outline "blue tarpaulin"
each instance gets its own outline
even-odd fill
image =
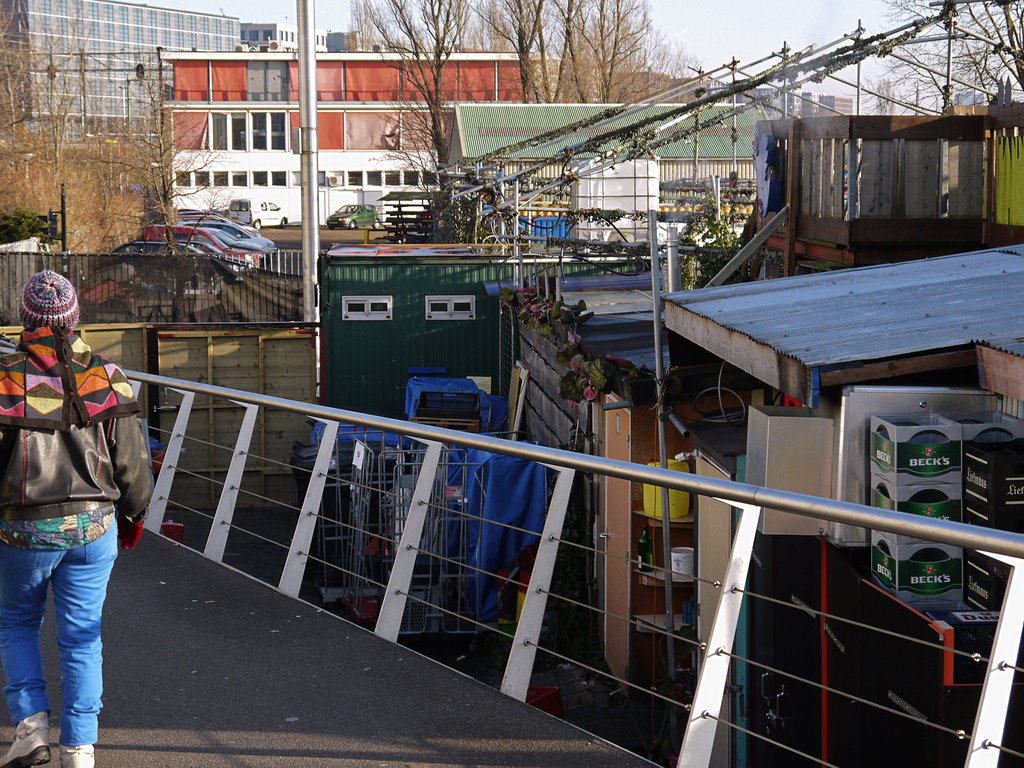
[[[479,591],[471,589],[466,591],[477,596],[478,604],[469,607],[479,621],[491,621],[497,618],[499,583],[493,574],[510,568],[517,555],[528,545],[539,543],[547,511],[548,470],[543,466],[533,461],[469,449],[465,455],[469,466],[478,465],[467,484],[468,517],[456,524],[466,526],[468,546],[465,554],[469,573],[476,574],[479,581]],[[458,530],[453,530],[448,533],[450,540],[457,540]],[[463,471],[460,465],[453,464],[453,474]]]
[[[407,386],[405,409],[406,417],[411,420],[416,414],[416,408],[421,396],[424,392],[472,393],[480,395],[480,411],[481,429],[485,432],[506,431],[510,429],[508,422],[509,408],[507,398],[489,395],[483,392],[473,380],[466,378],[413,377],[409,379]]]

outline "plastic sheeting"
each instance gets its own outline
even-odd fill
[[[508,431],[510,427],[508,423],[509,406],[506,398],[486,394],[482,392],[473,380],[465,378],[412,377],[408,380],[405,405],[405,415],[410,420],[416,415],[416,406],[422,392],[460,392],[479,393],[481,408],[480,418],[482,432]]]
[[[478,621],[491,621],[497,618],[499,585],[496,572],[508,569],[525,546],[539,543],[547,511],[548,469],[536,462],[469,449],[466,453],[467,464],[479,466],[467,483],[468,510],[479,510],[478,517],[470,516],[455,524],[448,534],[450,543],[458,541],[457,524],[468,527],[466,561],[471,578],[479,578],[479,590],[466,590],[470,594],[477,594],[478,604],[469,606],[471,612]],[[451,481],[456,486],[461,467],[453,465]]]

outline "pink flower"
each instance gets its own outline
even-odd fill
[[[584,391],[584,398],[589,401],[592,401],[596,399],[598,395],[598,390],[591,385],[587,387]]]
[[[579,354],[570,359],[570,366],[569,366],[572,371],[578,371],[580,368],[584,360],[583,354]]]

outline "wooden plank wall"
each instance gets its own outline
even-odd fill
[[[521,363],[529,372],[529,378],[522,394],[526,399],[523,426],[530,437],[546,445],[557,447],[571,444],[574,431],[578,429],[586,432],[591,425],[590,404],[571,405],[558,394],[558,384],[567,369],[554,358],[558,350],[548,340],[520,326],[520,345]]]
[[[309,330],[236,329],[209,330],[158,332],[159,375],[316,404],[315,337]],[[178,502],[201,509],[215,505],[245,411],[241,405],[197,395],[187,434],[186,451],[179,465],[192,475],[177,475],[172,493]],[[266,498],[296,501],[296,485],[288,464],[294,440],[309,442],[310,426],[301,416],[261,408],[249,451],[239,507],[267,507]],[[165,405],[174,408],[181,398],[171,392]]]
[[[999,136],[996,141],[996,170],[995,219],[997,224],[1024,225],[1024,137],[1019,136]]]

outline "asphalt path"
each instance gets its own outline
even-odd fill
[[[105,768],[248,768],[466,768],[640,768],[653,764],[472,679],[309,604],[289,598],[236,571],[217,564],[148,531],[135,551],[119,551],[103,615],[104,701],[96,763]],[[61,698],[52,606],[43,627],[44,658],[50,681],[52,744],[58,743]],[[13,727],[0,725],[0,749],[13,737]]]

